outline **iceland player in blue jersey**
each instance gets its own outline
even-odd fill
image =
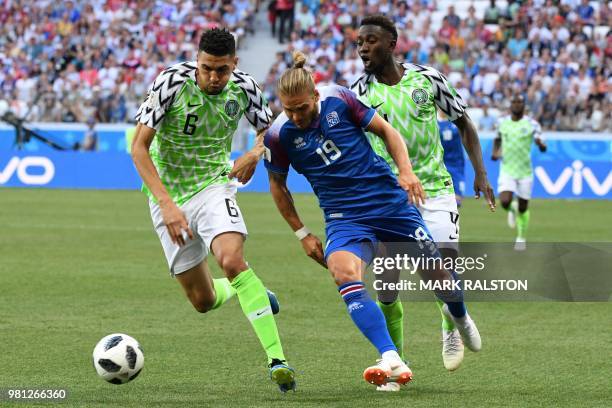
[[[452,179],[455,195],[458,207],[460,206],[465,189],[465,159],[463,151],[463,147],[459,130],[456,125],[447,119],[441,111],[438,111],[438,121],[441,141],[444,151],[444,163]]]
[[[330,270],[354,323],[381,355],[379,362],[364,371],[364,378],[370,383],[381,385],[392,381],[403,385],[412,379],[412,372],[401,359],[387,329],[384,315],[367,293],[363,280],[364,267],[371,259],[377,243],[420,241],[429,251],[429,256],[436,256],[437,251],[420,214],[413,204],[424,201],[424,193],[420,183],[412,170],[406,147],[400,135],[372,109],[362,104],[350,90],[337,86],[324,87],[316,89],[310,72],[304,68],[305,56],[297,51],[294,55],[294,66],[282,74],[278,86],[278,92],[284,111],[275,121],[265,134],[265,164],[269,173],[270,189],[279,211],[295,233],[308,255]],[[299,218],[286,183],[289,165],[309,180],[325,216],[327,242],[324,252],[320,240],[310,233]],[[450,296],[441,292],[436,294],[446,305],[464,339],[478,349],[481,343],[477,328],[467,313],[460,291],[455,291]],[[395,177],[384,160],[374,153],[364,133],[364,128],[382,138],[399,170],[399,177]],[[439,281],[451,281],[455,278],[444,269],[421,271],[423,278]]]

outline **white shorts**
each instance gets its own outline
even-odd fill
[[[532,190],[533,186],[533,176],[522,178],[517,179],[502,173],[499,174],[498,181],[498,193],[506,191],[512,192],[521,198],[527,200],[531,199]]]
[[[426,199],[425,204],[418,207],[424,221],[438,247],[443,248],[458,249],[459,235],[459,215],[455,195],[444,195]]]
[[[205,259],[209,252],[211,243],[216,236],[226,232],[237,232],[247,236],[246,226],[235,198],[237,189],[235,183],[229,183],[209,186],[194,196],[186,203],[180,206],[186,217],[188,224],[194,235],[194,239],[187,238],[185,245],[181,247],[173,243],[163,220],[159,205],[150,201],[151,218],[161,243],[172,275],[180,274],[197,265]]]

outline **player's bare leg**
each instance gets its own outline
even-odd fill
[[[216,236],[211,243],[211,249],[216,259],[219,266],[230,281],[234,280],[241,272],[249,268],[243,256],[243,249],[244,237],[242,234],[235,232],[227,232]]]
[[[227,281],[228,290],[223,289],[221,284],[218,285],[220,295],[219,300],[223,299],[223,302],[217,302],[217,296],[214,283],[209,270],[206,259],[197,265],[186,271],[176,275],[176,279],[181,285],[187,297],[198,312],[205,313],[210,310],[223,303],[233,295],[233,291]]]
[[[509,191],[502,191],[499,195],[501,205],[504,210],[508,211],[507,220],[508,225],[511,229],[516,227],[516,208],[512,206],[514,205],[513,200],[513,192]]]

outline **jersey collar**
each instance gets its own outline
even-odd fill
[[[374,84],[378,84],[379,82],[374,74],[366,74],[365,79],[364,81],[365,85]],[[402,67],[404,70],[404,72],[401,79],[400,78],[400,82],[404,80],[406,77],[410,68],[409,64],[405,62],[399,62]]]

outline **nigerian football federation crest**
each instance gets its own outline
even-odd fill
[[[415,103],[415,104],[420,105],[424,104],[428,101],[428,96],[425,90],[418,88],[420,89],[415,89],[412,93],[412,98]]]
[[[224,107],[225,113],[229,116],[233,118],[236,117],[239,111],[239,105],[237,101],[232,99],[227,101]]]

